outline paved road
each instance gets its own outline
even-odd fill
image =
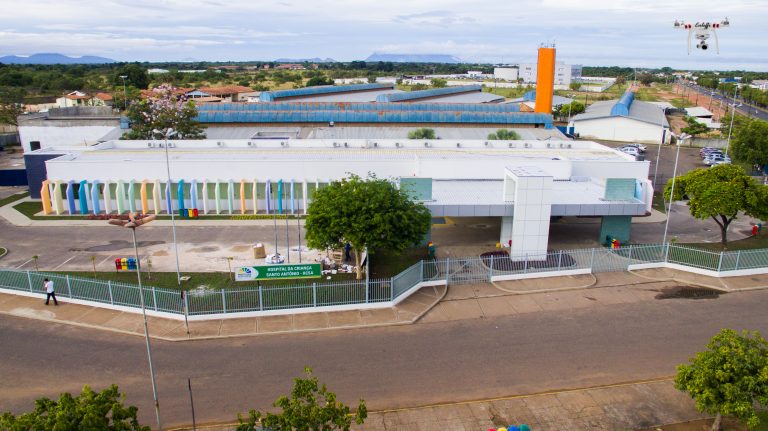
[[[308,364],[346,402],[354,402],[358,396],[365,396],[372,410],[538,392],[561,388],[572,388],[673,375],[675,366],[698,350],[720,327],[747,328],[768,332],[768,290],[724,295],[716,299],[667,299],[620,305],[596,303],[594,307],[443,323],[325,333],[173,343],[154,342],[161,406],[166,425],[190,422],[185,378],[192,377],[198,421],[204,422],[232,420],[237,412],[253,407],[266,408],[276,397],[287,392],[291,380]],[[154,423],[143,339],[13,317],[1,316],[0,321],[0,343],[3,347],[0,365],[0,410],[30,410],[33,399],[41,395],[54,396],[61,391],[78,391],[80,386],[87,383],[99,388],[115,381],[128,395],[128,402],[138,405],[142,422]]]
[[[687,84],[688,88],[712,98],[718,101],[718,103],[728,104],[728,111],[730,112],[731,108],[730,107],[733,102],[733,94],[726,95],[716,91],[693,84]],[[743,115],[768,121],[768,110],[755,106],[744,104],[743,99],[738,98],[737,101],[737,111]]]

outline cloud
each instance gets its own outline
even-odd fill
[[[477,21],[473,18],[464,16],[460,16],[450,11],[438,10],[434,11],[431,11],[406,15],[399,15],[394,18],[394,21],[414,25],[450,25],[471,24]]]

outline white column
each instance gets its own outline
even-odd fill
[[[302,185],[302,191],[303,207],[304,213],[306,216],[308,207],[307,198],[308,188],[306,180],[303,180]]]

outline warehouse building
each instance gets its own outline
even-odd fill
[[[664,109],[652,103],[636,101],[632,91],[628,91],[618,100],[597,102],[587,107],[585,112],[573,117],[569,124],[569,130],[583,138],[628,142],[658,143],[662,141],[668,142],[671,137],[668,131],[669,125],[665,115]]]

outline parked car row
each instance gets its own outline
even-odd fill
[[[730,164],[732,160],[728,156],[719,149],[714,148],[710,147],[705,147],[700,150],[700,155],[704,164],[708,166],[716,166],[722,164]]]

